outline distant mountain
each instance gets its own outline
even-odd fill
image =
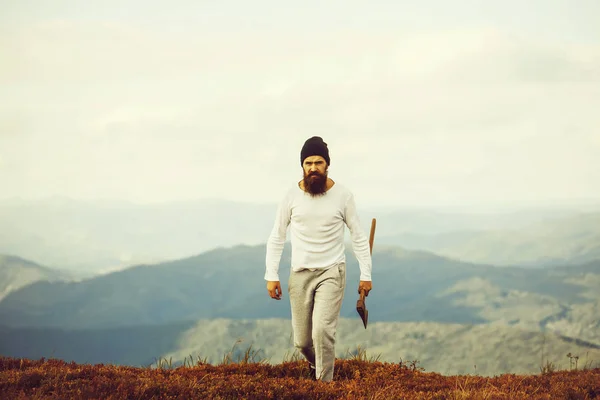
[[[600,213],[585,213],[563,217],[556,217],[534,222],[519,228],[454,231],[430,235],[424,234],[406,233],[378,238],[380,243],[403,246],[407,248],[424,250],[459,260],[496,265],[545,266],[583,263],[600,259]]]
[[[265,242],[271,230],[278,199],[273,199],[273,204],[256,204],[215,200],[206,200],[145,205],[114,201],[79,201],[57,197],[38,201],[10,200],[0,201],[0,253],[15,254],[53,268],[67,268],[82,277],[108,272],[138,264],[151,264],[187,257],[216,248],[241,244],[258,245]],[[548,218],[572,216],[577,209],[531,209],[494,213],[445,211],[433,209],[369,209],[359,202],[359,211],[365,231],[369,228],[371,218],[377,218],[377,240],[392,237],[387,243],[407,247],[434,249],[426,244],[430,241],[466,246],[464,241],[454,242],[455,233],[431,239],[418,236],[444,234],[448,232],[517,229]],[[495,255],[502,259],[505,249],[490,240],[487,246],[477,246],[476,250],[485,254],[485,263],[496,262]],[[552,249],[553,245],[547,244],[545,249],[534,245],[536,251]],[[505,250],[518,255],[520,247]],[[544,256],[544,252],[532,253],[535,259]],[[531,239],[545,243],[544,236]]]
[[[51,267],[67,268],[85,276],[92,274],[108,272],[137,264],[165,261],[192,255],[218,247],[243,243],[258,244],[265,241],[270,229],[275,211],[272,205],[259,205],[210,200],[152,205],[139,205],[126,202],[92,202],[76,201],[64,198],[54,198],[49,200],[31,201],[0,201],[0,252],[16,254]]]
[[[265,246],[238,246],[209,251],[193,257],[155,265],[143,265],[77,282],[38,282],[11,293],[0,304],[0,320],[4,325],[16,327],[55,327],[69,329],[95,328],[99,329],[143,325],[160,325],[192,320],[221,318],[240,319],[291,318],[287,294],[287,280],[289,276],[289,245],[284,251],[280,276],[283,286],[283,301],[274,301],[268,297],[263,279]],[[461,262],[424,252],[416,252],[390,247],[380,246],[374,249],[373,290],[367,299],[370,322],[428,322],[474,324],[494,323],[529,330],[578,332],[578,338],[600,343],[600,338],[582,328],[600,320],[599,314],[587,314],[584,310],[596,312],[600,294],[592,287],[600,275],[600,261],[567,268],[536,269],[512,267],[504,268]],[[356,305],[359,268],[349,248],[347,256],[348,266],[346,293],[342,308],[342,317],[356,318]]]
[[[0,301],[10,293],[35,282],[44,281],[52,281],[66,279],[70,278],[65,273],[47,268],[26,260],[13,256],[0,254]]]
[[[158,358],[171,361],[173,366],[181,365],[185,361],[204,359],[213,364],[219,364],[228,353],[234,361],[241,359],[247,350],[259,360],[264,359],[272,363],[279,363],[294,356],[290,321],[281,319],[245,320],[216,319],[184,322],[163,325],[91,330],[67,330],[55,328],[12,328],[0,327],[0,355],[36,359],[43,357],[93,364],[97,363],[142,366],[155,365]],[[348,358],[355,354],[359,346],[367,351],[366,357],[379,357],[380,361],[397,362],[418,360],[420,367],[447,375],[458,374],[474,374],[492,376],[504,373],[538,374],[542,366],[549,362],[561,369],[570,369],[568,354],[579,356],[578,368],[600,366],[600,346],[554,333],[543,333],[507,326],[448,324],[428,322],[373,322],[365,330],[358,318],[340,319],[337,333],[336,354],[337,358]]]

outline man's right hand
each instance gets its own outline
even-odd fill
[[[267,290],[269,293],[270,297],[277,300],[281,300],[282,290],[281,291],[281,286],[279,281],[267,281]]]

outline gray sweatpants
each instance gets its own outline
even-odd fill
[[[333,380],[335,353],[336,330],[346,284],[346,266],[344,262],[324,270],[312,270],[291,271],[288,283],[288,292],[290,297],[291,307],[292,325],[294,337],[294,344],[315,369],[317,378],[323,381],[329,381]]]

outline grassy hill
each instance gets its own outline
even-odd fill
[[[308,379],[308,368],[305,362],[294,361],[273,365],[250,362],[230,363],[214,366],[201,363],[176,369],[119,367],[111,365],[83,365],[56,360],[32,360],[0,358],[0,390],[8,398],[99,398],[108,399],[125,398],[146,399],[181,398],[238,399],[366,399],[472,399],[595,399],[600,398],[600,368],[549,372],[532,376],[508,374],[495,377],[484,377],[473,375],[447,376],[423,371],[412,365],[401,363],[368,362],[360,359],[336,361],[334,382],[316,382]]]

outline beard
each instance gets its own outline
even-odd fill
[[[326,191],[327,185],[327,170],[323,175],[317,171],[307,174],[305,173],[303,178],[305,190],[313,197],[319,196],[323,195]]]

